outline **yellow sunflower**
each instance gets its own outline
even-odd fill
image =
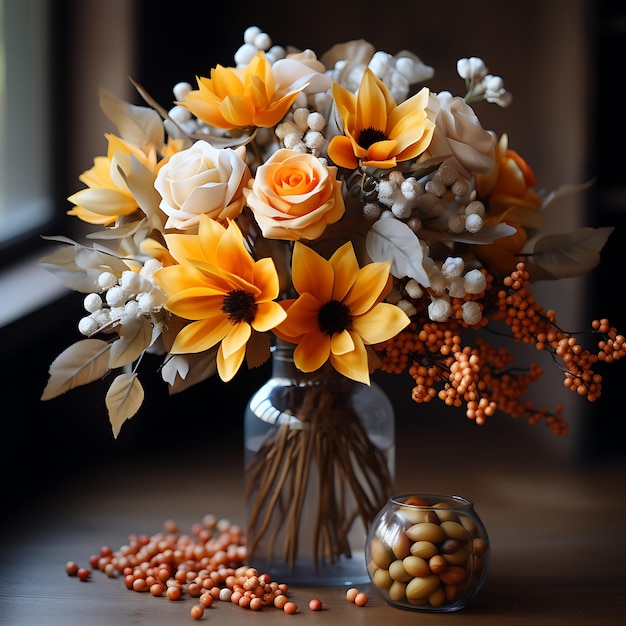
[[[278,298],[279,288],[278,276],[273,261],[269,258],[254,261],[245,246],[241,232],[235,223],[229,220],[227,228],[203,214],[200,218],[198,234],[166,234],[165,238],[170,254],[178,262],[155,272],[154,279],[168,297],[165,307],[174,314],[190,321],[176,336],[170,353],[177,354],[204,352],[219,343],[217,354],[217,366],[220,377],[225,381],[231,380],[243,362],[247,344],[253,332],[266,333],[286,318],[285,310],[273,299]]]
[[[256,127],[270,128],[276,125],[286,114],[300,92],[306,85],[287,92],[276,91],[276,80],[270,63],[260,50],[245,69],[223,67],[219,64],[211,70],[210,78],[202,77],[197,78],[199,89],[189,92],[185,97],[184,102],[179,103],[199,119],[212,126],[226,130],[241,129]]]
[[[328,147],[328,155],[337,166],[355,170],[359,165],[387,169],[394,167],[400,162],[417,158],[430,144],[435,125],[428,119],[426,111],[429,98],[429,91],[427,87],[398,105],[385,84],[370,70],[366,68],[357,95],[337,84],[333,83],[333,96],[340,116],[343,122],[344,134],[333,137]]]
[[[367,346],[382,342],[394,336],[411,322],[406,314],[396,306],[382,301],[390,290],[390,262],[371,263],[360,269],[351,242],[344,243],[328,261],[300,242],[295,242],[293,254],[293,284],[300,297],[282,302],[287,311],[287,319],[273,331],[283,340],[297,344],[294,353],[294,363],[303,372],[314,372],[328,360],[337,371],[347,377],[366,384],[370,383],[370,372]]]

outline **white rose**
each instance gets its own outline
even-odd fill
[[[160,208],[168,217],[165,227],[187,230],[198,226],[200,214],[207,214],[214,219],[222,220],[238,217],[245,203],[242,190],[252,176],[245,160],[245,147],[217,149],[207,142],[202,140],[194,143],[190,148],[174,154],[160,169],[155,180],[155,187],[161,196]]]
[[[425,154],[426,157],[447,157],[452,155],[467,174],[483,173],[490,170],[493,166],[495,141],[494,136],[483,128],[478,118],[471,107],[459,96],[454,97],[448,92],[441,92],[435,95],[431,92],[427,109],[429,119],[435,123],[435,128],[432,140]]]

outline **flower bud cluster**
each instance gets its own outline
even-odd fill
[[[141,317],[146,317],[159,332],[164,318],[163,306],[167,297],[152,281],[153,273],[161,268],[161,263],[154,259],[149,259],[138,273],[131,270],[123,271],[119,277],[109,271],[103,271],[98,277],[97,281],[101,291],[87,294],[83,300],[84,307],[88,314],[79,321],[78,330],[85,336],[91,336],[98,332],[114,332],[116,327],[129,323]]]
[[[395,55],[380,50],[375,52],[367,64],[356,64],[349,66],[348,60],[340,60],[328,72],[332,79],[354,93],[357,92],[364,72],[367,66],[389,89],[397,104],[407,99],[413,85],[423,82],[433,77],[435,69],[423,63],[419,57],[408,51],[403,51]]]
[[[497,104],[503,108],[509,106],[512,101],[512,95],[504,89],[504,84],[501,77],[489,74],[486,66],[483,60],[477,57],[472,57],[468,58],[462,58],[457,61],[457,71],[460,77],[464,79],[467,87],[467,95],[464,97],[467,103],[480,100],[485,100]]]
[[[306,106],[296,107],[286,118],[285,121],[278,125],[275,132],[277,137],[285,148],[300,152],[307,152],[321,158],[325,151],[328,143],[323,133],[326,126],[326,119],[320,112],[312,111]]]
[[[390,217],[402,220],[416,233],[427,226],[429,231],[447,232],[451,234],[478,233],[484,225],[485,208],[482,202],[474,200],[475,192],[472,182],[462,176],[451,160],[447,160],[434,172],[419,178],[412,176],[405,177],[401,172],[393,171],[386,178],[375,183],[377,202],[387,208],[380,213],[375,211],[371,201],[365,204],[363,214],[366,219],[373,219]]]
[[[428,315],[433,322],[444,322],[452,318],[456,315],[453,299],[465,300],[461,307],[461,318],[467,325],[475,325],[480,323],[482,316],[482,309],[473,297],[484,292],[487,286],[486,276],[479,269],[471,269],[466,271],[464,258],[460,257],[448,257],[442,262],[437,262],[429,256],[424,256],[423,265],[429,277],[430,285],[428,292],[430,303],[428,307]],[[396,303],[410,316],[415,315],[418,309],[412,303],[419,300],[425,295],[423,289],[416,280],[411,279],[402,287],[406,297]]]

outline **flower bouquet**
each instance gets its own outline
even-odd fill
[[[462,409],[478,425],[498,411],[533,422],[544,420],[557,435],[568,430],[560,405],[551,411],[524,403],[523,395],[542,375],[538,364],[522,370],[508,351],[487,342],[480,331],[506,326],[514,339],[551,354],[563,371],[566,387],[591,401],[601,394],[601,377],[595,365],[623,357],[623,338],[605,319],[593,323],[589,334],[597,339],[589,347],[558,327],[555,311],[544,311],[530,290],[531,281],[581,276],[596,267],[611,228],[586,228],[544,236],[541,227],[555,197],[577,189],[566,186],[549,194],[538,190],[531,166],[509,144],[509,137],[484,129],[474,107],[485,102],[507,107],[512,101],[500,77],[490,74],[482,60],[472,57],[457,61],[463,95],[430,91],[426,84],[435,71],[412,52],[387,53],[360,39],[336,45],[320,57],[313,51],[273,45],[269,35],[251,26],[230,67],[218,65],[195,84],[175,84],[172,102],[165,108],[135,82],[144,104],[134,106],[101,89],[100,105],[118,132],[105,135],[108,148],[80,178],[86,187],[71,196],[69,214],[95,227],[84,244],[59,236],[46,238],[62,245],[41,262],[72,289],[85,294],[84,311],[77,327],[83,337],[55,358],[41,399],[49,400],[79,386],[111,375],[105,400],[114,437],[145,399],[138,368],[145,353],[160,355],[159,374],[174,394],[215,375],[230,382],[244,364],[253,369],[268,360],[277,341],[293,347],[293,365],[305,375],[331,368],[343,377],[368,386],[375,370],[405,375],[415,403],[435,401]]]

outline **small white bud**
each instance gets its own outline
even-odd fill
[[[106,292],[106,300],[107,304],[111,307],[116,307],[123,306],[127,298],[127,294],[123,288],[119,285],[115,285]]]
[[[116,285],[118,281],[117,276],[110,272],[102,272],[98,278],[98,284],[102,290],[107,290],[111,288]]]
[[[479,215],[475,214],[471,214],[466,217],[465,223],[465,227],[467,231],[471,233],[475,233],[479,232],[482,228],[484,224],[483,218]]]
[[[285,136],[283,141],[285,148],[291,149],[295,149],[296,146],[301,142],[302,138],[299,133],[290,133]]]
[[[179,125],[191,119],[192,115],[190,111],[184,107],[177,105],[170,109],[168,113],[169,118],[173,121]]]
[[[323,115],[317,112],[309,113],[307,120],[308,127],[313,131],[320,132],[325,128],[326,124],[326,120]]]
[[[256,26],[251,26],[246,28],[244,32],[243,38],[244,42],[248,44],[252,44],[257,36],[262,33],[261,27]]]
[[[101,308],[102,308],[103,303],[101,298],[98,294],[92,293],[86,295],[83,302],[84,309],[89,313],[93,313]]]
[[[248,65],[254,57],[258,51],[256,47],[251,43],[245,43],[235,52],[234,59],[236,66],[240,67]]]
[[[448,293],[450,297],[463,298],[466,294],[464,284],[464,279],[461,277],[456,277],[448,282]]]
[[[173,88],[173,92],[175,100],[180,102],[184,101],[186,95],[191,91],[192,91],[192,87],[190,83],[186,82],[178,82]]]
[[[415,279],[410,279],[406,284],[404,288],[408,296],[414,299],[418,299],[422,297],[424,293],[422,288],[419,284]]]
[[[474,301],[466,301],[462,306],[462,317],[464,322],[470,325],[474,325],[479,323],[482,317],[482,312],[480,307],[478,303]]]
[[[485,213],[485,208],[484,204],[480,201],[474,200],[468,204],[465,208],[465,215],[468,216],[474,214],[484,217]]]
[[[81,318],[78,324],[78,329],[80,333],[84,336],[90,336],[97,332],[99,328],[99,325],[95,318],[89,316]]]
[[[141,279],[138,274],[130,270],[125,270],[122,274],[120,281],[120,286],[124,289],[127,294],[131,295],[135,295],[141,291],[142,283]]]
[[[465,224],[466,220],[465,216],[457,215],[453,215],[448,220],[448,230],[452,233],[462,233],[465,229]]]
[[[381,209],[379,205],[374,203],[366,203],[363,207],[362,213],[364,218],[368,220],[374,220],[379,218],[381,214]]]
[[[484,274],[477,269],[473,269],[468,272],[464,277],[465,292],[472,294],[477,294],[482,292],[486,287],[487,282]]]
[[[442,266],[441,270],[446,278],[453,278],[460,277],[464,270],[464,261],[462,257],[447,257]]]
[[[270,36],[266,33],[262,32],[254,37],[253,44],[258,50],[262,50],[264,51],[269,49],[272,44]]]
[[[302,131],[306,131],[309,127],[308,123],[308,119],[310,112],[308,108],[302,107],[297,109],[293,113],[293,118],[294,122]]]
[[[431,320],[437,322],[443,322],[449,319],[452,309],[450,302],[443,298],[434,298],[428,306],[428,313]]]

